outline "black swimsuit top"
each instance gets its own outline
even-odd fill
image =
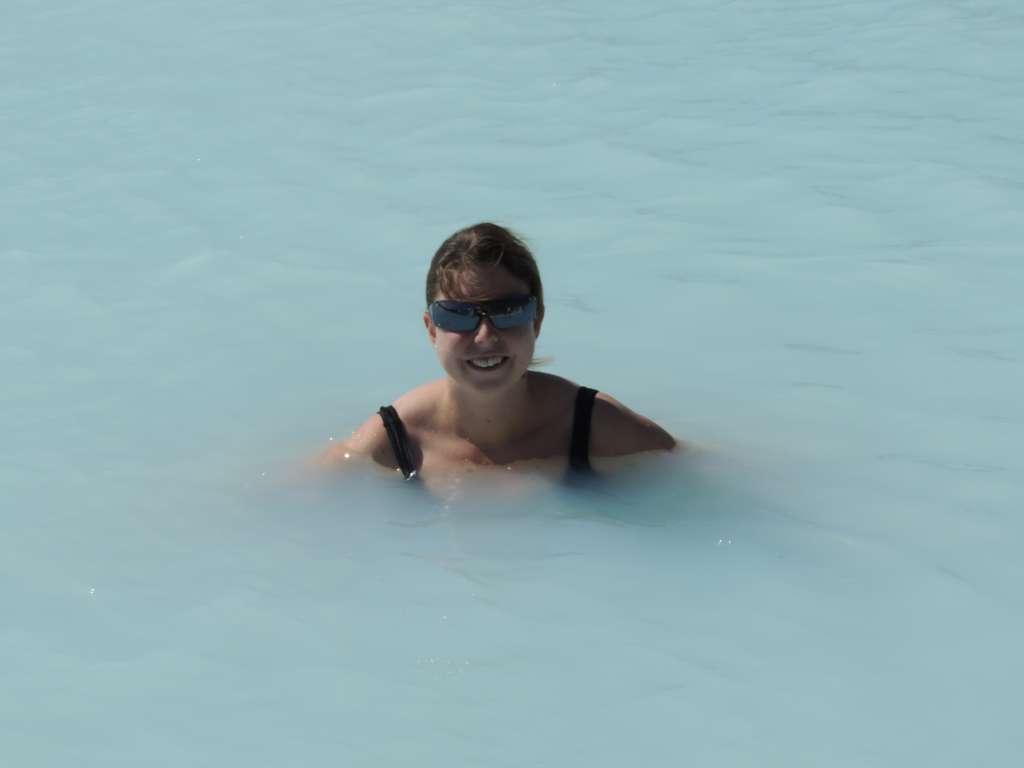
[[[589,448],[592,412],[597,390],[580,386],[576,397],[571,441],[569,448],[569,461],[570,471],[587,474],[591,469],[589,458]],[[386,404],[378,410],[401,472],[407,480],[414,478],[417,473],[410,451],[409,440],[403,424],[394,407]]]

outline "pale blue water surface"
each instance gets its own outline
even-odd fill
[[[0,753],[11,766],[766,766],[1009,766],[1021,760],[1022,615],[1024,316],[1024,8],[1017,0],[516,2],[7,0],[0,11],[0,501]],[[509,224],[529,238],[542,267],[550,307],[537,353],[555,358],[548,370],[609,392],[700,448],[618,486],[581,492],[547,489],[514,498],[424,497],[379,478],[344,477],[328,488],[288,484],[290,467],[351,430],[379,406],[439,372],[420,326],[422,281],[432,250],[454,229],[484,219]]]

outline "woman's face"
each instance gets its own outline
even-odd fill
[[[442,366],[447,373],[457,384],[482,393],[495,393],[514,385],[524,376],[533,357],[535,342],[540,330],[540,318],[528,324],[503,330],[495,329],[488,319],[482,319],[476,330],[463,333],[446,331],[435,326],[430,320],[428,313],[424,313],[424,323]],[[476,302],[529,294],[529,285],[499,266],[474,268],[463,273],[451,291],[453,295],[443,294],[436,296],[435,300],[445,299]]]

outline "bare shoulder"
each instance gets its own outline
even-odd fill
[[[378,414],[374,414],[355,430],[349,438],[333,445],[319,456],[317,463],[320,467],[330,470],[340,469],[350,464],[352,459],[366,458],[383,467],[396,468],[398,464],[382,421]]]
[[[550,410],[549,416],[554,413],[570,409],[579,390],[579,384],[560,376],[544,372],[530,371],[528,377],[537,402],[548,406]]]
[[[395,400],[393,404],[404,424],[414,428],[430,421],[436,412],[436,405],[441,396],[444,382],[443,380],[436,380],[414,388]]]
[[[374,414],[365,421],[345,440],[331,447],[319,457],[318,464],[327,469],[340,468],[350,463],[353,458],[367,458],[376,464],[389,469],[398,469],[398,462],[380,414]],[[431,406],[436,400],[440,382],[432,382],[416,388],[396,399],[393,404],[401,420],[406,427],[415,427],[429,417]],[[408,431],[415,433],[415,428]]]
[[[621,456],[648,451],[673,451],[681,447],[678,441],[655,422],[633,411],[607,393],[599,392],[595,401],[591,424],[590,452],[592,456]]]

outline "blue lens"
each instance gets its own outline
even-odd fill
[[[533,296],[487,302],[483,303],[484,311],[495,327],[499,329],[506,329],[527,324],[534,319],[536,312],[536,300]]]
[[[475,330],[479,324],[481,316],[476,310],[476,305],[462,302],[446,301],[438,301],[432,303],[429,308],[430,319],[436,326],[446,331],[459,332],[466,332]]]
[[[478,303],[443,300],[431,303],[428,309],[431,320],[436,326],[444,330],[454,332],[468,332],[476,330],[482,318],[487,317],[495,328],[503,330],[527,324],[533,320],[536,314],[536,298],[531,296],[518,296]]]

